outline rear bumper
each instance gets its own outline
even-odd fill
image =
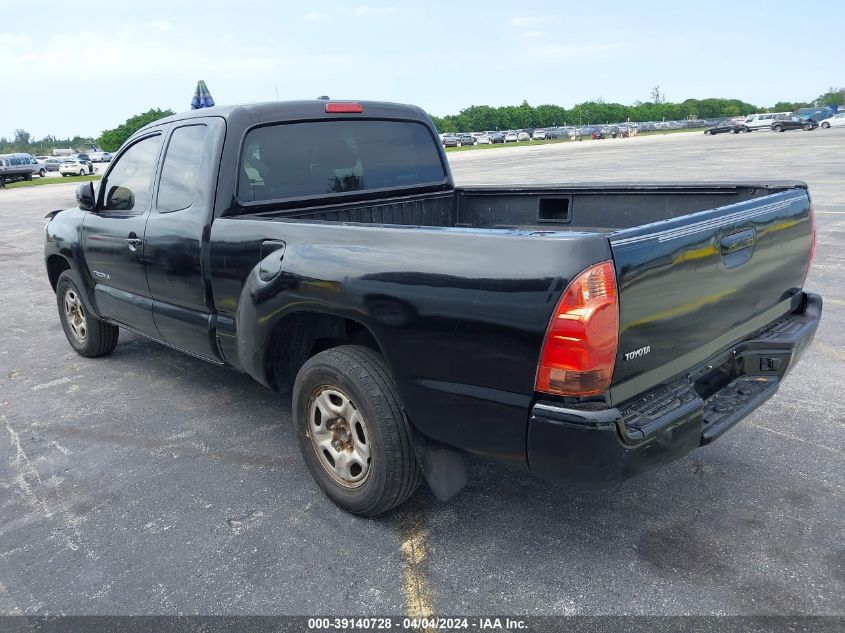
[[[539,401],[532,408],[528,430],[528,460],[531,472],[543,478],[586,487],[610,486],[635,475],[679,458],[699,446],[710,443],[749,414],[777,392],[780,382],[798,361],[813,339],[821,317],[823,299],[817,294],[805,293],[801,309],[778,320],[673,382],[658,387],[616,407],[596,403],[569,405]]]

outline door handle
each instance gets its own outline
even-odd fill
[[[279,275],[282,269],[282,262],[285,252],[285,242],[276,240],[265,240],[261,246],[261,259],[259,265],[259,279],[264,282],[269,282]]]
[[[143,240],[137,237],[136,233],[133,231],[128,236],[125,241],[130,251],[135,252],[143,244]]]

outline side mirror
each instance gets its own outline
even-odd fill
[[[125,187],[115,186],[108,190],[105,202],[105,210],[128,211],[133,209],[135,200],[134,195],[131,190]]]
[[[80,209],[88,211],[94,211],[96,203],[95,200],[94,187],[92,182],[85,182],[78,185],[76,192],[76,199]]]

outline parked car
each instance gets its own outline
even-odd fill
[[[84,164],[89,174],[93,174],[95,170],[93,163],[88,153],[80,153],[72,157],[78,162]]]
[[[529,141],[531,140],[531,136],[528,132],[524,131],[520,131],[517,135],[517,140],[520,142],[525,141]]]
[[[61,161],[59,168],[59,172],[63,177],[68,176],[82,176],[90,173],[88,170],[88,164],[84,161],[73,158],[68,158]]]
[[[516,132],[512,131],[508,131],[504,136],[504,142],[507,143],[512,142],[516,142],[519,140],[518,135]]]
[[[444,134],[441,138],[443,147],[459,147],[459,141],[457,137],[453,134]]]
[[[83,357],[104,357],[115,349],[121,327],[220,366],[230,366],[283,393],[292,392],[292,440],[297,442],[308,470],[327,496],[345,510],[364,516],[380,515],[408,500],[424,477],[441,500],[455,494],[466,482],[465,452],[574,486],[610,486],[713,442],[774,395],[814,338],[823,307],[820,296],[802,290],[812,259],[816,223],[806,184],[788,181],[709,184],[456,186],[431,120],[420,108],[374,102],[314,101],[198,109],[152,122],[127,140],[98,189],[90,182],[79,184],[76,207],[48,213],[43,257],[68,345]],[[126,374],[123,354],[105,374]],[[158,414],[177,415],[165,400]],[[695,265],[677,254],[695,252]],[[503,222],[526,230],[502,231]]]
[[[542,129],[536,129],[531,136],[532,140],[545,140],[547,136],[546,130]]]
[[[820,123],[822,121],[830,118],[836,114],[836,110],[827,106],[821,106],[819,107],[811,107],[801,108],[797,110],[796,115],[805,119],[812,119]]]
[[[722,133],[727,133],[736,134],[744,131],[742,126],[737,124],[732,121],[728,121],[716,124],[704,130],[704,135],[714,135]]]
[[[505,143],[505,138],[503,134],[498,132],[488,133],[492,144]]]
[[[111,158],[111,154],[109,152],[101,151],[93,151],[95,152],[90,152],[89,157],[92,163],[110,162]]]
[[[820,125],[821,128],[828,129],[832,127],[841,127],[845,126],[845,112],[841,112],[821,122]]]
[[[491,136],[485,133],[482,133],[482,134],[476,137],[477,143],[480,144],[492,144],[492,141]]]
[[[470,134],[463,134],[458,137],[460,146],[473,146],[478,144],[477,139]]]
[[[40,173],[39,165],[32,155],[27,153],[12,153],[8,154],[0,154],[0,178],[4,182],[13,182],[19,180],[32,180],[33,176]]]
[[[801,129],[805,131],[815,130],[818,126],[818,123],[812,119],[807,119],[797,116],[791,116],[777,119],[771,123],[771,130],[777,132],[783,132],[787,130]]]
[[[59,171],[59,167],[61,162],[61,159],[51,157],[47,156],[36,156],[35,158],[41,166],[45,168],[47,172],[55,172]]]
[[[768,129],[772,129],[772,123],[782,117],[792,116],[793,113],[781,112],[779,113],[757,113],[749,115],[742,124],[742,131],[747,132],[757,130]]]

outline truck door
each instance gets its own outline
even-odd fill
[[[153,301],[153,318],[162,337],[171,346],[213,361],[221,361],[214,337],[214,306],[208,273],[208,243],[220,150],[225,131],[225,121],[219,117],[202,117],[174,124],[166,143],[157,190],[146,229],[145,242],[148,281]]]
[[[83,222],[81,239],[86,263],[94,283],[94,301],[101,316],[107,317],[149,336],[159,338],[152,316],[152,302],[145,273],[145,258],[144,233],[150,207],[155,173],[163,136],[159,129],[139,139],[121,153],[108,170],[99,189],[97,211],[87,213]]]

